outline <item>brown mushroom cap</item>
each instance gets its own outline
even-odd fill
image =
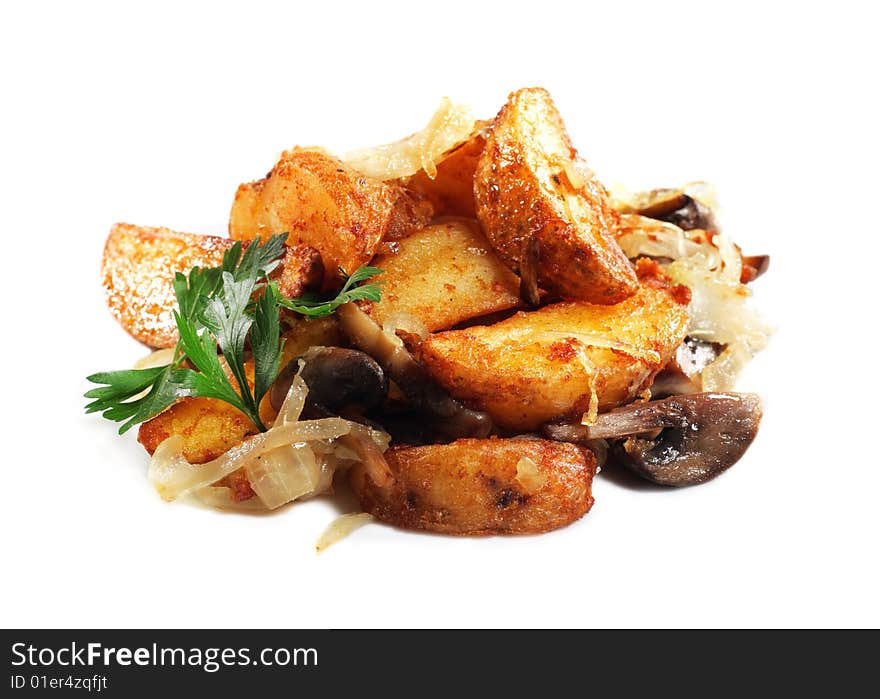
[[[553,439],[582,442],[593,439],[625,439],[615,446],[614,454],[621,463],[648,480],[662,485],[681,486],[698,484],[717,476],[740,459],[756,436],[762,413],[760,398],[753,394],[721,393],[700,393],[627,406],[599,415],[594,425],[549,425],[544,432]]]
[[[712,212],[708,207],[698,200],[688,195],[683,195],[685,201],[683,205],[665,214],[654,217],[678,226],[684,230],[692,230],[696,229],[717,231],[719,228]]]
[[[632,210],[639,215],[675,224],[684,230],[700,229],[718,231],[718,225],[710,208],[695,198],[678,189],[662,188],[640,193],[636,198]]]
[[[279,374],[270,392],[270,401],[276,410],[280,408],[289,390],[294,377],[298,372],[308,388],[303,415],[306,419],[330,414],[335,415],[361,414],[381,404],[386,398],[388,391],[388,383],[384,372],[377,362],[364,352],[336,347],[312,347],[303,355],[289,362]],[[299,361],[303,360],[302,369]]]
[[[769,269],[770,259],[770,255],[758,255],[754,256],[742,256],[742,270],[740,282],[744,284],[749,283],[761,276]]]

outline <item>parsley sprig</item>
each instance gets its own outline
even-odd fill
[[[362,283],[374,276],[382,273],[382,269],[366,266],[362,266],[346,279],[345,284],[335,298],[329,300],[322,300],[319,295],[307,293],[295,299],[287,299],[283,298],[275,285],[270,285],[276,297],[277,303],[284,308],[305,316],[315,318],[330,315],[342,305],[351,301],[362,300],[379,301],[381,297],[381,282],[368,284]],[[339,270],[344,275],[345,271]]]
[[[97,373],[87,377],[89,381],[101,385],[84,394],[90,400],[85,412],[101,412],[105,418],[121,423],[120,434],[160,413],[182,397],[207,397],[222,400],[240,410],[262,431],[267,430],[259,415],[259,404],[278,375],[282,346],[280,335],[280,313],[283,308],[311,318],[326,316],[348,301],[366,299],[377,301],[382,297],[378,284],[361,284],[382,271],[371,267],[361,267],[347,279],[341,291],[329,301],[311,293],[295,299],[286,299],[269,276],[278,265],[283,254],[286,233],[250,245],[245,249],[238,241],[225,253],[220,268],[193,268],[188,275],[176,274],[173,285],[179,307],[174,314],[179,336],[172,363],[160,367]],[[253,389],[245,367],[248,347],[253,361]]]

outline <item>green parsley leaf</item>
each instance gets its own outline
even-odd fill
[[[264,293],[257,301],[255,308],[255,315],[250,340],[254,366],[254,398],[258,406],[279,373],[282,347],[283,343],[280,340],[280,317],[279,308],[275,302],[274,293]]]
[[[180,338],[180,346],[195,370],[185,370],[184,379],[193,396],[215,398],[225,401],[248,415],[247,407],[231,384],[221,363],[217,351],[217,343],[207,330],[200,331],[195,322],[185,320],[177,313],[176,317]]]
[[[87,378],[90,382],[104,385],[86,392],[85,397],[93,399],[86,407],[86,413],[101,412],[104,418],[123,423],[119,429],[119,434],[123,434],[133,426],[147,420],[166,409],[179,398],[192,395],[184,376],[172,364],[154,368],[126,370],[93,374]],[[145,395],[136,397],[146,391]]]
[[[280,263],[284,250],[284,244],[287,237],[287,233],[273,236],[264,241],[250,244],[245,251],[240,261],[234,269],[224,266],[223,271],[233,272],[236,281],[241,281],[247,279],[257,280],[261,277],[267,277]],[[236,243],[239,247],[241,249],[240,243]]]
[[[215,336],[217,342],[211,341],[215,358],[218,345],[230,371],[238,384],[239,392],[246,408],[244,411],[261,430],[266,429],[259,420],[257,403],[251,392],[245,369],[245,349],[246,341],[254,319],[247,311],[255,284],[254,278],[247,278],[237,281],[231,273],[223,272],[223,291],[222,298],[213,298],[205,308],[204,318],[207,329]],[[210,338],[209,333],[204,333],[201,338]]]
[[[194,267],[187,276],[177,272],[173,282],[173,286],[178,305],[180,315],[187,319],[194,319],[201,315],[207,302],[216,292],[219,287],[222,268],[205,269]]]
[[[351,276],[347,277],[344,286],[334,298],[327,300],[313,294],[306,294],[294,299],[285,299],[275,285],[270,284],[270,288],[280,306],[307,317],[316,318],[330,315],[342,305],[351,301],[364,300],[377,301],[381,300],[381,281],[368,284],[361,283],[383,272],[380,268],[361,266]]]
[[[222,288],[224,272],[232,274],[237,281],[267,276],[276,268],[284,251],[284,243],[288,234],[273,236],[263,243],[256,242],[248,246],[242,255],[243,246],[241,241],[236,241],[224,254],[221,266],[217,268],[193,268],[188,276],[176,272],[173,285],[179,308],[179,312],[185,319],[198,319],[202,322],[205,307],[210,299],[214,298]]]

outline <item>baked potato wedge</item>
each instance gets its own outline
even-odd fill
[[[591,397],[595,391],[600,412],[632,399],[651,384],[656,373],[662,369],[686,335],[688,322],[686,289],[643,285],[637,294],[613,306],[564,301],[532,312],[521,312],[497,324],[431,334],[415,351],[434,379],[452,395],[489,413],[498,426],[515,431],[529,431],[562,417],[579,417],[590,409]]]
[[[466,320],[517,307],[521,304],[518,293],[519,280],[500,259],[480,231],[475,221],[457,219],[427,227],[399,241],[396,254],[382,254],[373,259],[373,265],[382,269],[383,292],[381,301],[365,304],[368,314],[380,324],[399,314],[413,315],[430,331],[446,329]]]
[[[183,398],[167,410],[144,423],[139,427],[138,440],[151,456],[161,443],[172,436],[178,435],[183,438],[182,454],[191,464],[204,463],[220,456],[234,446],[238,445],[248,436],[257,434],[258,430],[246,416],[228,403],[212,398]]]
[[[384,454],[394,477],[385,487],[376,484],[361,466],[352,468],[350,481],[363,509],[383,521],[401,527],[458,535],[521,534],[546,532],[569,524],[587,513],[593,504],[591,485],[596,465],[594,454],[570,444],[534,439],[462,439],[450,444],[413,447],[393,447]]]
[[[565,298],[600,304],[615,304],[637,293],[638,283],[633,268],[613,237],[618,215],[610,204],[607,192],[577,155],[549,93],[542,88],[526,88],[513,93],[497,116],[477,164],[474,185],[477,217],[486,235],[507,264],[516,272],[524,265],[535,265],[539,285]]]
[[[485,146],[490,122],[480,122],[470,138],[447,152],[436,166],[436,174],[433,178],[423,170],[400,182],[407,188],[425,196],[433,206],[435,216],[459,216],[469,218],[476,218],[476,210],[474,196],[474,179],[478,160]]]
[[[241,185],[236,193],[230,216],[229,232],[232,239],[247,240],[285,232],[289,233],[288,242],[308,245],[320,251],[325,271],[324,289],[334,288],[341,280],[340,269],[349,274],[372,258],[384,238],[397,239],[425,225],[431,219],[432,207],[425,199],[396,185],[369,179],[338,159],[318,150],[295,149],[284,153],[265,179]]]
[[[172,284],[176,272],[187,273],[195,266],[214,267],[221,265],[224,253],[236,242],[226,238],[180,233],[164,228],[142,227],[121,223],[113,226],[105,245],[102,263],[102,277],[108,305],[113,315],[131,336],[152,348],[175,347],[178,337],[173,311],[178,307]],[[322,276],[321,260],[316,250],[303,245],[294,245],[286,248],[283,260],[271,277],[278,281],[281,292],[288,297],[295,297],[320,283]]]

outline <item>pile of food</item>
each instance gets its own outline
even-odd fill
[[[109,234],[102,264],[109,308],[128,333],[156,351],[132,369],[95,374],[87,408],[121,424],[120,433],[139,424],[139,441],[152,456],[148,476],[163,499],[193,497],[213,507],[260,511],[331,492],[344,473],[365,514],[401,527],[464,535],[543,532],[569,524],[591,509],[593,475],[608,461],[664,486],[704,483],[735,463],[753,441],[762,415],[757,396],[731,392],[739,371],[767,342],[768,328],[747,303],[750,283],[768,268],[767,256],[748,257],[718,229],[711,191],[705,184],[611,196],[572,146],[556,106],[544,89],[517,90],[491,122],[476,121],[468,110],[445,100],[425,129],[398,142],[337,157],[314,148],[286,150],[265,178],[239,186],[232,203],[228,239],[118,223]]]

